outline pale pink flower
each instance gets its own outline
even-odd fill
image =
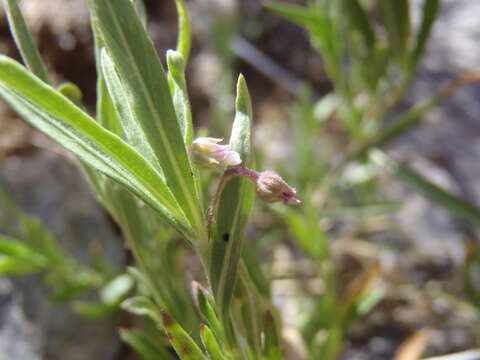
[[[205,167],[219,168],[227,166],[234,166],[238,165],[242,162],[239,154],[235,151],[230,150],[229,145],[224,145],[218,144],[224,140],[220,138],[204,137],[198,137],[192,144],[189,149],[193,163],[198,166]]]

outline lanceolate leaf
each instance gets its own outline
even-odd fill
[[[11,238],[7,236],[0,235],[0,255],[7,256],[19,261],[23,261],[31,264],[34,269],[36,267],[41,268],[48,264],[48,259],[44,256],[28,246],[21,241],[16,239]]]
[[[278,334],[278,330],[276,325],[275,320],[271,311],[267,311],[264,322],[264,335],[265,333],[264,349],[263,350],[265,358],[269,360],[282,360],[283,358],[281,350],[281,342]]]
[[[168,73],[171,91],[172,93],[174,105],[177,115],[184,140],[187,146],[192,143],[193,133],[193,129],[192,118],[188,93],[185,77],[185,66],[186,66],[184,58],[181,53],[177,51],[169,50],[167,53],[167,61],[169,73]]]
[[[375,44],[375,34],[371,25],[368,15],[363,8],[359,3],[358,0],[344,0],[343,7],[344,11],[348,17],[353,29],[354,29],[360,33],[366,46],[370,50],[372,50]]]
[[[423,8],[422,20],[421,24],[416,40],[416,44],[411,57],[410,71],[414,71],[418,64],[418,62],[422,55],[424,51],[434,22],[439,10],[440,0],[425,0]]]
[[[407,52],[409,43],[410,29],[409,0],[397,0],[393,1],[378,1],[380,11],[384,21],[388,35],[388,37],[392,50],[399,60],[403,61]]]
[[[142,359],[147,360],[171,360],[175,359],[174,355],[172,354],[160,344],[157,339],[153,339],[146,334],[142,331],[135,329],[130,330],[122,329],[120,333],[122,340],[130,345],[137,352],[141,355]]]
[[[93,25],[92,25],[95,47],[96,68],[97,72],[97,102],[96,106],[97,116],[97,120],[103,127],[121,137],[123,136],[120,120],[116,111],[103,76],[101,56],[102,49],[104,49],[103,42],[98,29]]]
[[[165,331],[171,343],[181,360],[207,360],[207,357],[203,353],[199,347],[195,342],[188,334],[178,323],[175,319],[165,312],[162,312],[162,316],[163,324]]]
[[[233,292],[237,275],[237,268],[240,259],[245,225],[253,203],[254,197],[253,187],[248,180],[234,176],[226,185],[222,193],[216,220],[216,230],[213,236],[211,264],[210,274],[215,298],[223,314],[226,314]],[[231,149],[236,151],[240,154],[242,161],[242,166],[252,167],[251,140],[251,124],[252,118],[251,101],[244,78],[240,75],[237,86],[236,114],[234,122],[230,142]]]
[[[167,51],[168,78],[170,89],[173,99],[174,106],[181,130],[185,145],[190,146],[193,140],[193,126],[191,109],[185,75],[186,62],[184,57],[181,52],[172,50]],[[202,193],[199,173],[198,169],[193,168],[192,171],[197,193],[201,196]]]
[[[189,228],[176,202],[159,173],[134,150],[120,139],[103,128],[66,98],[32,75],[18,63],[4,56],[0,56],[0,93],[4,99],[22,115],[25,119],[74,153],[84,162],[124,185],[155,209],[178,230],[185,233]]]
[[[227,356],[223,354],[222,350],[218,342],[213,333],[207,325],[202,324],[201,327],[200,334],[202,342],[209,355],[211,360],[228,360]]]
[[[121,127],[122,137],[145,158],[152,164],[159,169],[159,166],[151,147],[147,141],[143,132],[140,126],[139,121],[136,117],[137,113],[133,109],[135,104],[131,102],[132,98],[123,84],[110,57],[104,48],[100,55],[102,74],[114,107],[117,112]]]
[[[147,20],[148,22],[147,15],[147,11],[144,3],[143,0],[133,0],[133,3],[135,7],[137,13],[142,23],[146,28],[147,25]]]
[[[232,322],[242,322],[243,334],[237,333],[237,336],[244,336],[248,342],[250,351],[256,353],[256,357],[261,355],[262,331],[261,319],[265,309],[265,305],[264,301],[251,279],[248,271],[243,261],[240,261],[238,268],[238,279],[234,297],[231,306],[231,314],[235,308],[239,312],[234,320],[232,317]],[[234,328],[238,331],[237,324],[234,324]]]
[[[97,111],[97,121],[106,129],[119,136],[123,136],[122,130],[118,116],[115,109],[113,101],[108,92],[107,85],[103,76],[100,76],[97,87],[98,96]]]
[[[197,193],[192,175],[192,171],[169,90],[167,78],[153,45],[136,13],[133,5],[130,0],[118,0],[114,1],[98,0],[88,0],[92,15],[93,27],[99,30],[105,46],[134,104],[134,111],[147,139],[162,167],[168,185],[194,228],[199,232],[204,228]]]
[[[318,26],[319,20],[319,15],[308,7],[290,4],[275,2],[269,2],[264,5],[268,8],[274,11],[285,18],[300,26],[310,28]]]
[[[42,270],[42,267],[40,267],[36,264],[26,260],[15,258],[17,257],[8,256],[0,254],[0,276],[11,275],[21,275],[35,273]]]
[[[224,343],[226,342],[225,333],[219,320],[214,307],[213,301],[207,292],[198,283],[194,282],[192,284],[192,288],[197,305],[200,312],[206,321],[207,321],[215,336],[220,342]]]
[[[4,3],[8,21],[17,46],[21,53],[23,59],[28,68],[37,76],[45,82],[50,83],[50,80],[44,63],[28,29],[23,16],[18,5],[18,0],[5,0]]]
[[[187,63],[189,57],[191,45],[191,26],[187,8],[184,0],[175,0],[176,5],[178,14],[178,34],[177,49],[183,56],[185,60],[185,63]]]

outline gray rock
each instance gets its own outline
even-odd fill
[[[0,360],[22,359],[29,360],[41,360],[40,335],[38,329],[30,322],[25,317],[20,299],[19,293],[14,290],[12,282],[5,278],[0,278]]]
[[[78,169],[59,155],[51,152],[38,151],[26,156],[16,156],[8,158],[0,168],[0,182],[19,206],[28,213],[39,217],[53,233],[63,248],[82,262],[88,264],[91,246],[101,246],[103,256],[111,263],[119,267],[124,263],[124,249],[121,242],[114,233],[112,227],[108,222],[106,215],[94,198],[89,186]],[[98,321],[86,320],[72,311],[69,305],[55,305],[50,300],[48,291],[37,276],[13,278],[10,291],[5,290],[0,294],[0,298],[24,299],[13,306],[0,301],[0,314],[11,320],[3,322],[0,333],[0,354],[10,354],[14,351],[25,351],[25,355],[8,357],[8,359],[29,360],[41,359],[60,360],[114,359],[119,350],[120,344],[116,329],[118,321],[114,318]],[[29,346],[23,345],[25,336],[18,336],[14,342],[9,341],[15,333],[22,334],[33,333]]]

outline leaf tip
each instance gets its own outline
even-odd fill
[[[237,93],[236,102],[236,110],[238,111],[245,112],[250,115],[251,115],[251,100],[249,92],[247,85],[247,83],[243,74],[240,74],[237,81],[237,85],[236,89]]]
[[[238,77],[237,84],[237,92],[241,91],[239,90],[241,89],[245,89],[247,88],[247,84],[244,75],[240,73]]]
[[[185,68],[185,61],[184,57],[180,51],[169,49],[166,54],[168,67],[170,69],[173,67],[178,68],[182,70]]]

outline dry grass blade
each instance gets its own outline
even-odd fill
[[[394,360],[418,360],[427,347],[433,332],[431,328],[423,328],[416,332],[406,339],[404,343],[399,347],[394,356]]]

